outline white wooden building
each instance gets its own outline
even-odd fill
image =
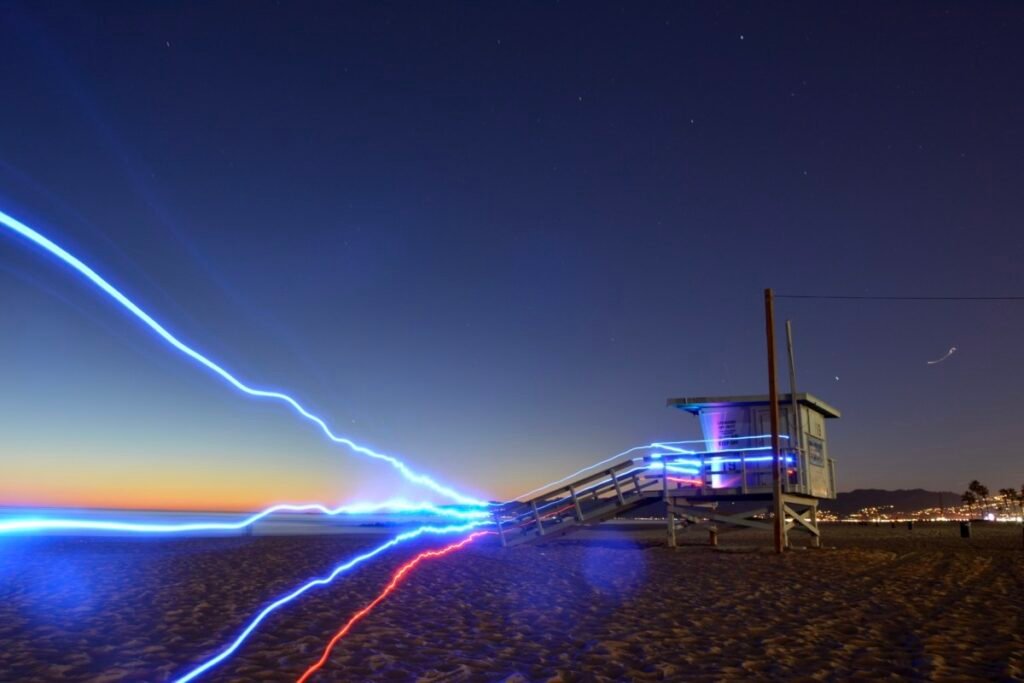
[[[668,399],[669,406],[691,413],[699,418],[705,443],[699,448],[668,447],[653,457],[662,461],[663,495],[669,520],[670,542],[674,542],[675,516],[689,523],[708,526],[714,543],[720,526],[771,529],[769,515],[773,493],[770,406],[768,395],[752,396],[693,397]],[[829,453],[826,425],[828,420],[840,417],[839,410],[809,393],[780,394],[780,446],[783,509],[785,514],[784,543],[789,545],[789,531],[794,529],[810,533],[812,546],[821,543],[817,512],[820,499],[835,499],[837,493],[836,466]],[[736,503],[743,511],[725,511],[721,503]],[[658,476],[656,467],[647,476]]]

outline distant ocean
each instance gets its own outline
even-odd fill
[[[210,530],[164,533],[127,533],[122,531],[88,530],[61,530],[31,531],[29,535],[120,536],[128,535],[153,536],[214,536],[343,534],[368,534],[389,532],[395,529],[433,522],[442,525],[456,523],[452,520],[439,521],[437,517],[406,514],[326,515],[315,513],[276,513],[263,518],[248,527],[235,530]],[[254,512],[204,512],[47,508],[0,508],[0,522],[15,519],[50,519],[95,520],[152,524],[230,523],[239,522],[252,516]]]

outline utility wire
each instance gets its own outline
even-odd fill
[[[806,299],[829,300],[875,300],[898,301],[1024,301],[1024,296],[881,296],[859,295],[808,295],[786,294],[773,294],[776,299]]]

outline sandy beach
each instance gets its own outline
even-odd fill
[[[417,568],[408,581],[342,641],[316,681],[564,681],[780,679],[815,680],[875,679],[1008,680],[1024,678],[1024,559],[1018,526],[976,524],[973,540],[960,540],[954,525],[918,524],[915,529],[831,524],[824,529],[826,550],[796,550],[781,559],[767,552],[767,535],[744,532],[722,536],[722,552],[699,544],[704,535],[680,535],[686,546],[673,551],[662,546],[660,530],[597,529],[546,544],[502,550],[493,536]],[[319,574],[387,536],[254,537],[185,539],[59,538],[3,539],[0,555],[0,681],[166,681],[184,673],[223,647],[259,608],[285,590]],[[200,681],[293,681],[320,653],[333,631],[382,589],[393,569],[417,552],[455,540],[449,536],[406,544],[272,615],[236,655]]]

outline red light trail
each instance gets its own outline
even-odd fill
[[[699,479],[690,479],[677,477],[667,476],[668,481],[680,483],[689,484],[695,486],[703,486],[704,482]]]
[[[408,573],[424,560],[443,556],[462,548],[481,536],[493,534],[497,532],[486,531],[473,533],[460,541],[440,549],[422,552],[396,570],[392,576],[390,581],[381,593],[364,607],[353,615],[349,620],[333,637],[327,645],[320,659],[312,665],[297,679],[297,683],[304,683],[325,664],[330,655],[333,648],[344,636],[348,634],[354,625],[368,614],[402,583]]]
[[[544,520],[559,514],[568,510],[574,506],[571,502],[570,504],[552,512],[546,513],[543,515],[541,515],[541,520]],[[521,528],[531,524],[535,523],[535,519],[529,519],[522,523],[517,525],[517,528]]]

